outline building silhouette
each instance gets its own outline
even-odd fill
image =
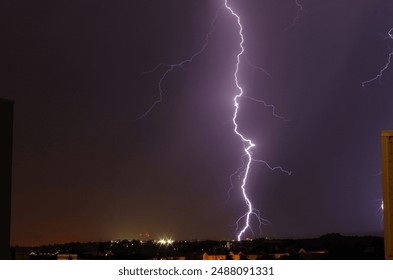
[[[384,228],[385,257],[385,259],[393,260],[393,130],[387,130],[381,132],[382,156],[382,174],[383,194]]]
[[[13,101],[2,99],[0,99],[0,229],[0,259],[10,259],[10,231],[11,209],[11,188],[12,166],[12,141],[13,119]]]

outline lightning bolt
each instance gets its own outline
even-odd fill
[[[241,187],[244,199],[248,208],[247,213],[239,219],[246,218],[246,224],[240,231],[237,237],[238,237],[239,242],[242,238],[242,236],[249,227],[250,229],[250,216],[254,213],[254,209],[250,200],[246,192],[246,184],[252,160],[251,150],[255,145],[251,139],[246,138],[243,134],[238,131],[237,117],[239,109],[238,97],[239,98],[243,96],[243,90],[239,83],[238,78],[238,74],[240,62],[240,59],[243,54],[245,50],[243,45],[244,45],[243,27],[241,23],[240,18],[232,9],[228,4],[228,0],[225,0],[225,6],[236,19],[239,27],[239,35],[241,39],[239,46],[241,50],[237,55],[236,69],[234,75],[235,83],[239,93],[235,95],[234,100],[235,111],[233,117],[234,131],[241,139],[244,145],[244,151],[247,158],[247,162],[245,164],[245,168],[244,175],[242,181]]]
[[[269,73],[263,68],[252,63],[249,59],[246,53],[246,59],[250,67],[251,67],[258,70],[263,72],[265,74],[271,79],[273,79],[273,78],[270,73]]]
[[[373,82],[376,80],[379,80],[380,84],[383,75],[385,71],[389,68],[393,54],[393,50],[388,54],[388,58],[387,61],[385,65],[379,72],[376,76],[368,80],[364,81],[361,83],[362,87],[365,87],[366,84]],[[383,36],[388,39],[393,39],[393,28],[388,31],[388,36]]]
[[[234,79],[238,92],[233,99],[235,108],[232,120],[234,127],[234,132],[241,140],[243,144],[244,152],[241,157],[242,165],[230,176],[231,186],[228,192],[228,200],[229,198],[229,193],[234,187],[233,179],[236,175],[241,184],[240,187],[242,192],[243,198],[247,207],[248,211],[237,220],[236,225],[237,239],[240,241],[242,237],[248,230],[252,233],[255,233],[250,225],[250,218],[254,215],[259,223],[260,232],[263,224],[269,223],[269,221],[262,218],[259,210],[254,208],[247,194],[246,186],[252,162],[262,163],[272,171],[278,170],[290,176],[291,172],[286,170],[280,166],[272,166],[264,160],[256,159],[252,158],[252,148],[256,146],[252,141],[242,134],[239,130],[237,120],[239,109],[239,99],[243,98],[260,103],[271,110],[273,116],[284,121],[289,121],[285,118],[277,113],[274,105],[268,104],[267,102],[245,95],[238,79],[238,74],[242,56],[245,52],[244,44],[243,27],[239,15],[235,13],[228,3],[228,0],[224,0],[224,4],[217,11],[214,20],[212,21],[210,31],[206,34],[204,43],[198,51],[193,54],[188,58],[176,63],[161,63],[149,71],[144,72],[140,75],[152,74],[162,68],[165,69],[158,82],[158,97],[143,114],[133,120],[135,122],[149,115],[158,104],[162,102],[164,93],[163,84],[167,76],[172,72],[179,68],[183,68],[184,66],[193,62],[193,60],[203,53],[208,46],[210,38],[215,29],[215,24],[222,9],[227,9],[236,20],[239,30],[240,43],[239,44],[240,51],[236,56],[236,65],[234,75]],[[247,59],[250,66],[263,72],[272,79],[271,75],[262,68],[253,64]],[[245,219],[245,224],[241,227],[238,225]]]
[[[263,104],[265,108],[269,108],[270,109],[273,116],[283,121],[289,121],[289,120],[282,116],[276,113],[276,107],[272,104],[268,104],[266,101],[249,96],[244,94],[242,97],[243,98],[259,103]],[[270,73],[269,73],[263,68],[252,63],[249,59],[247,55],[247,53],[245,53],[245,59],[250,67],[258,70],[262,72],[271,79],[273,79],[273,78]]]
[[[295,3],[297,7],[297,10],[296,15],[293,20],[291,25],[285,28],[284,31],[287,31],[293,28],[296,24],[296,23],[300,18],[301,14],[304,10],[303,6],[302,5],[299,1],[300,0],[295,0]]]
[[[149,71],[142,72],[141,76],[142,75],[150,74],[156,72],[159,68],[164,68],[165,70],[161,76],[158,83],[158,88],[159,96],[145,112],[138,117],[132,120],[131,122],[136,122],[144,118],[151,113],[151,112],[158,104],[162,102],[163,98],[164,91],[162,86],[164,81],[168,74],[174,71],[175,69],[184,67],[185,65],[193,62],[193,60],[204,52],[209,44],[209,40],[215,29],[215,24],[217,20],[222,7],[217,10],[215,17],[212,21],[210,31],[206,34],[204,43],[199,50],[190,56],[190,57],[179,62],[170,64],[166,63],[160,63],[155,67]]]
[[[272,115],[278,119],[283,120],[281,121],[289,122],[289,120],[282,116],[276,113],[276,107],[274,105],[270,104],[269,105],[266,101],[258,99],[245,95],[243,95],[242,98],[248,99],[250,100],[258,103],[262,103],[266,108],[270,108],[271,110]]]
[[[238,75],[241,58],[245,51],[244,42],[243,27],[241,23],[240,17],[229,5],[227,0],[225,0],[225,8],[235,17],[239,30],[240,43],[239,44],[240,51],[236,54],[236,65],[234,75],[234,79],[238,92],[233,99],[235,108],[233,118],[234,132],[242,141],[244,149],[244,154],[242,158],[243,165],[233,174],[232,173],[231,177],[238,173],[241,178],[241,187],[243,198],[248,209],[246,213],[237,220],[237,232],[239,228],[239,223],[243,220],[245,220],[245,224],[241,228],[237,236],[238,241],[240,241],[247,230],[253,231],[250,225],[251,216],[255,216],[259,222],[260,226],[266,220],[261,218],[259,211],[253,207],[252,203],[247,193],[246,187],[248,176],[250,172],[251,163],[255,161],[256,162],[264,163],[270,170],[281,170],[290,176],[291,172],[285,170],[281,167],[271,167],[266,161],[253,159],[252,154],[252,148],[255,147],[255,143],[240,132],[237,121],[239,109],[239,104],[238,99],[244,97],[244,91],[239,82]],[[276,115],[273,107],[273,114],[281,118],[280,116]],[[265,107],[268,104],[264,103]]]

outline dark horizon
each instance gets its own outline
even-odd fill
[[[246,242],[252,240],[295,240],[312,240],[319,239],[325,236],[334,235],[338,235],[347,238],[354,238],[375,237],[377,238],[384,237],[384,231],[379,232],[357,233],[343,233],[331,232],[323,234],[319,236],[294,236],[286,235],[275,237],[263,236],[261,237],[249,238],[239,241],[234,238],[230,239],[220,239],[198,238],[191,238],[177,239],[173,236],[156,236],[156,238],[141,238],[143,237],[129,238],[126,237],[122,238],[110,239],[106,239],[99,238],[95,240],[72,240],[60,242],[50,242],[38,244],[11,244],[11,247],[37,247],[53,245],[63,245],[77,243],[104,243],[114,241],[122,241],[126,240],[130,241],[134,240],[139,241],[139,240],[146,241],[156,241],[162,239],[170,239],[174,242],[203,242],[207,241],[222,242],[226,242],[226,241],[239,243]]]
[[[312,239],[310,240],[318,239],[325,236],[333,235],[337,235],[350,238],[353,237],[357,238],[358,237],[370,237],[383,238],[383,232],[379,232],[362,234],[346,234],[331,232],[332,233],[327,233],[320,236],[302,237],[294,237],[286,236],[274,238],[272,237],[264,237],[250,238],[239,241],[235,239],[195,239],[197,238],[191,239],[173,239],[173,242],[203,242],[207,241],[222,242],[234,242],[239,243],[246,242],[254,240],[307,240]],[[83,241],[77,240],[69,241],[61,243],[45,243],[41,244],[29,245],[11,244],[11,247],[37,247],[51,245],[62,245],[76,243],[104,243],[114,241],[126,241],[124,240],[130,241],[134,240],[139,241],[157,241],[161,238],[147,238],[149,239],[141,238],[118,238],[120,239],[96,240],[89,240]]]
[[[239,49],[239,33],[235,18],[222,7],[224,0],[183,1],[179,0],[60,1],[48,2],[15,0],[0,4],[1,64],[0,97],[14,100],[13,182],[12,189],[11,244],[37,244],[81,240],[105,240],[137,237],[145,232],[155,237],[172,236],[177,239],[237,239],[236,221],[247,211],[236,176],[232,176],[234,186],[231,190],[230,176],[242,166],[243,144],[233,132],[234,96],[237,90],[234,81],[235,62]],[[299,8],[294,1],[228,0],[242,20],[246,51],[239,69],[239,80],[247,97],[240,100],[238,121],[241,132],[254,141],[253,157],[293,172],[290,176],[276,169],[272,171],[263,163],[253,162],[247,185],[247,191],[254,206],[265,220],[260,233],[257,220],[252,216],[253,234],[248,230],[244,237],[315,237],[331,232],[362,235],[383,230],[381,203],[382,197],[380,131],[393,128],[393,67],[388,67],[381,78],[361,86],[363,82],[375,77],[386,64],[393,41],[387,34],[392,27],[393,2],[388,0],[300,1],[304,8],[294,22]],[[159,97],[159,80],[168,68],[162,65],[155,72],[145,73],[161,63],[177,63],[189,58],[201,49],[217,15],[208,45],[193,61],[169,72],[162,84],[163,100],[145,117],[135,122]],[[272,109],[254,100],[262,100],[275,106],[275,112],[289,121],[274,117]]]
[[[343,236],[339,234],[328,234],[314,239],[259,239],[239,241],[229,240],[191,240],[184,241],[162,240],[115,240],[99,242],[57,244],[51,244],[33,247],[11,247],[12,259],[21,260],[77,259],[88,260],[169,260],[207,260],[211,259],[230,260],[271,260],[275,259],[324,260],[376,260],[384,259],[384,241],[382,237],[367,236],[363,237],[353,236]]]

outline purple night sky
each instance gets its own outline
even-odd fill
[[[233,76],[240,41],[236,20],[225,8],[220,11],[207,47],[195,60],[169,72],[162,84],[164,100],[143,119],[132,121],[147,110],[158,97],[158,83],[166,68],[141,76],[161,62],[176,63],[189,58],[202,47],[213,20],[225,0],[146,0],[26,1],[19,0],[0,2],[0,74],[0,97],[15,100],[11,244],[32,245],[59,242],[139,238],[140,233],[150,233],[152,238],[167,236],[177,239],[236,239],[235,221],[247,210],[237,187],[228,194],[231,174],[241,166],[242,143],[233,131],[233,99],[236,89]],[[238,121],[241,131],[255,142],[254,157],[292,171],[292,175],[270,170],[263,164],[253,163],[247,186],[253,204],[270,223],[262,227],[261,235],[254,219],[255,237],[315,237],[332,232],[357,235],[382,234],[380,159],[380,131],[393,128],[393,68],[387,69],[382,78],[362,87],[361,83],[375,76],[385,66],[393,41],[384,37],[393,26],[393,2],[386,0],[298,0],[304,8],[295,24],[290,28],[299,8],[294,0],[228,0],[243,22],[246,51],[239,69],[239,80],[247,96],[276,105],[276,112],[291,121],[286,122],[272,116],[272,110],[249,99],[241,99]],[[251,65],[264,68],[270,76]]]

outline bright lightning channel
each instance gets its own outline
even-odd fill
[[[237,237],[239,241],[242,239],[242,236],[250,226],[250,216],[254,213],[254,209],[250,200],[247,195],[246,190],[246,184],[252,160],[251,150],[255,145],[252,141],[241,134],[238,130],[237,118],[239,107],[238,98],[242,97],[243,93],[243,90],[238,81],[238,75],[240,60],[241,57],[244,52],[244,43],[243,28],[240,21],[240,17],[236,14],[228,4],[228,0],[225,0],[225,6],[237,20],[237,23],[239,27],[239,35],[241,39],[240,44],[241,49],[237,56],[236,69],[234,75],[235,82],[239,92],[234,98],[234,102],[235,110],[233,118],[234,131],[241,139],[244,145],[244,151],[247,156],[247,160],[241,187],[244,199],[248,208],[248,212],[241,218],[246,217],[246,224],[241,230]]]
[[[255,216],[258,219],[260,227],[265,220],[261,218],[259,211],[254,208],[251,201],[248,196],[246,189],[247,180],[250,171],[251,163],[254,161],[264,163],[269,169],[274,170],[278,169],[290,175],[292,172],[284,170],[282,167],[272,167],[266,162],[262,160],[255,160],[252,156],[252,149],[255,145],[252,140],[243,135],[239,130],[237,120],[239,108],[238,98],[244,97],[244,92],[239,82],[238,77],[239,67],[241,60],[241,58],[245,51],[244,42],[243,27],[241,23],[240,17],[229,5],[227,0],[225,0],[225,7],[236,19],[239,30],[240,43],[239,44],[240,50],[236,57],[236,65],[234,75],[234,79],[238,92],[233,99],[235,109],[232,121],[233,121],[235,134],[242,140],[244,147],[244,154],[242,158],[244,169],[240,168],[231,176],[239,172],[244,173],[241,182],[241,188],[244,200],[248,209],[246,213],[238,219],[236,224],[238,229],[241,221],[245,218],[245,223],[239,232],[237,236],[238,241],[242,240],[243,236],[247,230],[253,231],[250,225],[250,220],[251,216]],[[268,104],[264,103],[265,107]]]
[[[242,240],[242,237],[248,229],[252,234],[254,232],[250,225],[250,217],[254,215],[259,223],[260,232],[263,224],[270,223],[265,219],[261,218],[259,210],[254,208],[247,194],[246,185],[252,161],[264,164],[272,171],[278,170],[291,176],[291,172],[284,169],[280,166],[272,166],[263,160],[253,158],[251,149],[256,146],[251,139],[246,138],[238,129],[237,119],[239,108],[238,99],[243,98],[251,100],[262,104],[267,108],[271,109],[273,116],[284,121],[289,121],[285,118],[277,113],[274,105],[269,104],[264,101],[245,95],[238,80],[238,75],[241,58],[245,52],[244,43],[243,28],[241,24],[240,18],[229,5],[227,0],[224,0],[224,7],[236,18],[239,29],[239,35],[241,39],[239,46],[241,50],[237,55],[236,68],[234,75],[236,86],[239,92],[233,99],[235,110],[232,120],[234,125],[234,133],[241,138],[244,148],[244,153],[241,158],[242,162],[242,166],[237,169],[230,177],[231,187],[228,192],[228,200],[229,198],[229,192],[234,188],[233,177],[237,176],[238,180],[241,181],[241,189],[248,211],[239,218],[236,223],[237,240]],[[220,7],[217,12],[213,21],[212,20],[210,31],[206,34],[204,43],[199,50],[186,59],[177,63],[167,64],[169,63],[161,63],[149,71],[144,72],[140,75],[150,74],[155,72],[161,68],[165,69],[158,82],[158,97],[146,111],[131,122],[135,122],[149,115],[156,106],[162,102],[164,93],[163,84],[167,76],[176,69],[184,67],[187,64],[192,63],[194,59],[203,53],[209,45],[209,40],[215,29],[215,25],[222,7]],[[250,66],[263,72],[271,78],[271,75],[262,68],[253,64],[247,60]],[[246,222],[239,232],[239,223],[245,218]],[[299,7],[300,5],[296,0]]]
[[[388,54],[388,58],[387,61],[385,65],[379,72],[376,76],[368,80],[364,81],[361,83],[362,87],[365,87],[366,84],[373,82],[377,80],[381,83],[382,75],[383,77],[384,72],[389,68],[393,54],[393,50]],[[393,39],[393,28],[389,30],[387,34],[389,35],[384,38],[391,39]]]

